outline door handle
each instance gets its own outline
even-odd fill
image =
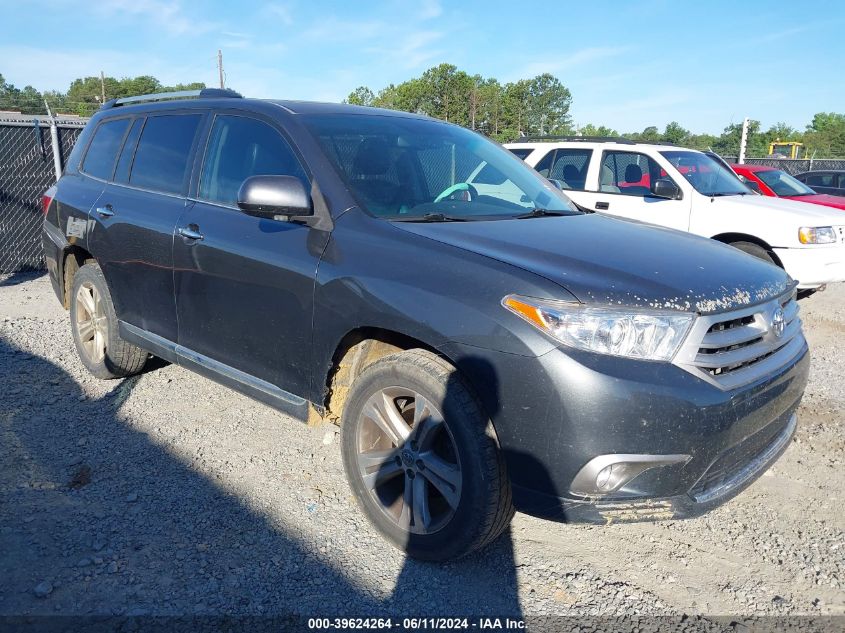
[[[107,204],[102,207],[97,207],[95,210],[97,214],[104,218],[107,217],[111,217],[115,215],[114,211],[111,204]]]
[[[187,227],[182,227],[178,229],[179,234],[183,237],[187,239],[194,240],[204,240],[204,235],[200,233],[196,225],[190,225]]]
[[[596,202],[595,205],[595,209],[598,210],[608,210],[610,205],[609,206],[609,202]]]

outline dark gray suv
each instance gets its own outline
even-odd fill
[[[805,388],[809,363],[792,282],[782,270],[729,247],[690,235],[587,213],[574,206],[562,192],[501,147],[468,130],[426,117],[354,106],[245,99],[230,91],[207,90],[194,94],[157,95],[107,102],[86,127],[58,184],[45,195],[44,249],[54,289],[69,313],[74,339],[82,362],[99,378],[124,377],[141,371],[150,354],[194,370],[305,421],[311,417],[340,419],[343,457],[350,485],[364,512],[385,537],[414,556],[441,561],[480,548],[505,531],[515,509],[563,520],[601,523],[694,516],[732,497],[762,473],[788,445],[796,426],[795,412]]]

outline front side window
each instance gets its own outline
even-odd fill
[[[606,193],[615,193],[632,196],[643,197],[650,195],[651,191],[651,183],[659,179],[669,178],[656,162],[645,154],[630,152],[608,151],[604,153],[600,173],[600,191]]]
[[[85,155],[82,171],[87,174],[105,180],[111,179],[117,157],[125,134],[130,125],[131,119],[124,118],[106,121],[99,125]]]
[[[750,193],[750,189],[739,180],[733,171],[706,155],[700,152],[680,150],[672,150],[660,152],[685,179],[701,194],[714,197],[721,196],[745,195]]]
[[[175,114],[151,116],[147,118],[135,154],[129,179],[131,185],[156,191],[175,194],[182,192],[192,146],[201,118],[201,114]]]
[[[258,175],[287,175],[299,177],[308,189],[308,180],[304,171],[289,145],[276,130],[264,122],[242,116],[228,115],[218,115],[215,119],[205,156],[198,194],[200,199],[231,205],[236,204],[238,191],[247,178]]]
[[[790,175],[780,170],[763,170],[755,172],[755,176],[768,186],[778,196],[789,197],[811,195],[816,194],[813,190]]]
[[[511,218],[538,209],[561,214],[578,214],[577,210],[561,192],[510,152],[481,136],[463,128],[441,122],[408,117],[336,114],[303,116],[303,121],[314,136],[362,208],[373,215],[393,220],[436,217],[438,213],[462,220]]]

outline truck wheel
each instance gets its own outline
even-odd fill
[[[777,266],[777,264],[769,252],[764,248],[755,243],[743,241],[730,242],[730,245],[757,258]]]
[[[514,512],[510,487],[503,458],[491,422],[455,368],[435,355],[423,350],[411,350],[386,356],[366,368],[352,385],[343,413],[341,430],[344,467],[354,495],[369,520],[386,539],[413,558],[438,561],[456,558],[483,547],[497,538],[509,524]]]
[[[137,373],[143,368],[149,356],[147,352],[121,339],[118,333],[118,324],[113,304],[105,279],[99,266],[93,261],[82,266],[74,276],[70,306],[71,330],[78,354],[82,362],[91,374],[98,378],[109,379],[124,377]]]

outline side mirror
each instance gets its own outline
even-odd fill
[[[241,186],[238,192],[237,201],[238,206],[244,213],[257,217],[273,219],[290,220],[300,217],[313,215],[311,199],[300,179],[294,176],[272,175],[263,175],[248,177]]]
[[[677,185],[673,181],[666,179],[656,179],[651,186],[651,194],[655,197],[674,200],[678,200],[682,198],[682,193]]]
[[[550,179],[546,179],[559,190],[570,189],[562,180],[548,178]]]

